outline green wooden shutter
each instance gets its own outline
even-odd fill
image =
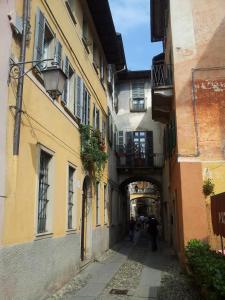
[[[87,94],[87,125],[91,124],[90,123],[90,96],[91,95]]]
[[[81,93],[82,87],[81,89],[82,82],[80,77],[78,76],[77,75],[76,82],[76,115],[80,120],[82,115],[81,108]]]
[[[76,95],[77,89],[77,77],[75,73],[74,74],[74,104],[73,111],[74,115],[76,115],[77,103],[76,104],[77,99]]]
[[[35,33],[34,50],[33,56],[33,60],[38,61],[36,60],[41,60],[43,55],[44,49],[44,41],[45,23],[45,19],[43,14],[40,10],[39,7],[36,13]],[[38,70],[39,69],[41,69],[41,64],[37,65]],[[35,61],[34,64],[35,65],[36,65]]]
[[[62,59],[62,47],[61,43],[57,40],[56,41],[55,49],[54,62],[57,63],[58,66],[61,67]]]
[[[94,103],[93,110],[93,128],[96,128],[96,107]]]
[[[68,88],[69,73],[69,61],[67,56],[65,56],[63,70],[66,75],[68,78],[66,81],[64,88],[63,94],[62,95],[62,99],[65,104],[67,104]]]

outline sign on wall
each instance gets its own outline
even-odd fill
[[[225,237],[225,193],[221,193],[213,196],[211,196],[211,210],[212,222],[213,230],[214,234],[219,235]]]

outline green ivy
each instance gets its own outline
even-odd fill
[[[106,163],[108,158],[108,155],[105,151],[105,145],[100,132],[99,130],[93,129],[93,127],[89,125],[80,125],[81,141],[81,157],[84,169],[89,171],[93,174],[95,179],[100,180],[102,176],[104,169]]]
[[[207,289],[208,293],[208,299],[214,299],[218,300],[221,299],[225,299],[225,257],[222,255],[211,250],[210,249],[209,245],[201,241],[193,239],[195,240],[190,240],[185,249],[185,253],[188,263],[188,265],[193,275],[195,281],[198,285]]]
[[[215,185],[209,177],[208,179],[204,180],[203,185],[203,192],[206,197],[212,195],[214,193],[214,189]]]

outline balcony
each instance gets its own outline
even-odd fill
[[[142,188],[134,189],[136,188],[131,188],[130,190],[130,194],[154,194],[156,193],[154,188]]]
[[[172,64],[165,64],[162,60],[158,62],[153,59],[152,74],[152,80],[151,84],[152,88],[152,114],[153,120],[158,121],[162,123],[168,123],[172,105],[173,91],[173,79]]]
[[[118,151],[117,154],[117,168],[120,169],[134,169],[132,168],[139,169],[144,169],[148,168],[159,169],[163,167],[164,163],[164,157],[162,153],[157,153],[151,154],[147,153],[143,154],[131,153],[133,152]]]

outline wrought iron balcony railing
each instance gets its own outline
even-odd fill
[[[153,153],[155,154],[143,153],[140,154],[121,151],[122,152],[117,152],[118,161],[117,163],[117,167],[121,169],[122,168],[127,168],[125,169],[134,168],[162,168],[164,164],[164,157],[162,153]]]
[[[151,78],[152,82],[152,88],[167,86],[172,86],[173,84],[173,78],[172,65],[170,64],[156,64],[152,66],[152,74]]]
[[[134,189],[136,188],[131,188],[130,190],[130,194],[155,194],[155,189],[153,188],[142,188]]]

